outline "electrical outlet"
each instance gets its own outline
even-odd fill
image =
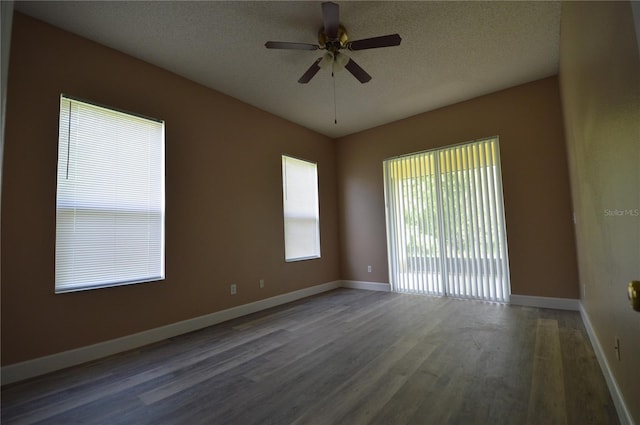
[[[237,293],[237,285],[235,284],[231,284],[230,287],[230,293],[233,295]]]
[[[372,266],[370,265],[368,265],[367,270],[370,274],[372,271]]]
[[[616,352],[616,357],[619,362],[621,360],[620,347],[620,341],[618,337],[616,335],[615,340],[615,344],[614,349]]]
[[[259,282],[259,286],[260,288],[264,288],[264,279],[260,279]]]

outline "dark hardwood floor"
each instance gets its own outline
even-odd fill
[[[1,424],[324,424],[619,424],[615,409],[593,351],[578,313],[431,297],[345,289],[339,289],[135,350],[2,388]]]

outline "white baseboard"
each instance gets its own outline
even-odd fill
[[[27,379],[87,362],[170,338],[280,305],[341,287],[355,289],[390,292],[392,286],[388,283],[342,280],[318,285],[258,301],[160,327],[115,339],[2,367],[0,371],[0,379],[3,385]],[[511,295],[511,303],[520,305],[571,310],[580,310],[579,300],[515,295]]]
[[[388,283],[371,282],[361,281],[357,281],[343,280],[340,285],[345,288],[358,289],[376,291],[391,292],[391,285]]]
[[[543,297],[511,294],[510,297],[510,304],[523,306],[555,309],[575,311],[580,311],[580,301],[577,299],[561,298]]]
[[[634,425],[634,422],[629,411],[626,406],[624,399],[610,368],[602,347],[591,324],[588,314],[580,302],[580,306],[579,310],[588,335],[595,352],[598,361],[613,400],[621,425]]]
[[[3,385],[23,380],[87,362],[170,338],[263,310],[341,287],[341,281],[333,281],[258,301],[171,324],[115,339],[79,348],[2,367],[0,373],[0,379]]]

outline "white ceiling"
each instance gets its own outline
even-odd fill
[[[140,1],[96,2],[47,1],[43,2],[16,2],[16,10],[151,63],[330,137],[339,137],[509,87],[557,74],[559,57],[560,2],[476,2],[340,1],[340,22],[346,27],[350,41],[398,32],[403,39],[400,46],[347,53],[374,78],[362,85],[346,71],[336,73],[335,82],[338,125],[334,124],[333,83],[329,71],[321,71],[305,86],[296,81],[323,51],[266,50],[264,43],[269,40],[317,43],[317,33],[322,25],[321,2],[219,1],[198,2],[182,1],[147,2]]]

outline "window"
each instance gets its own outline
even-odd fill
[[[296,261],[320,257],[319,207],[318,194],[317,164],[283,155],[282,160],[285,249],[285,261]]]
[[[164,219],[165,213],[164,178],[164,122],[117,111],[61,95],[60,106],[57,179],[55,293],[59,293],[138,283],[164,279]]]
[[[440,149],[384,160],[385,190],[390,279],[395,291],[442,295],[505,302],[509,300],[510,284],[498,137]]]

